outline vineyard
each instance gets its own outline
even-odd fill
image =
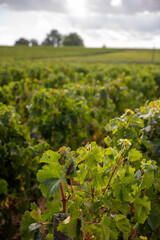
[[[19,239],[26,240],[57,239],[56,234],[62,233],[62,239],[86,239],[119,240],[123,239],[152,240],[158,240],[160,233],[160,121],[160,70],[159,65],[147,64],[117,64],[75,62],[72,55],[73,62],[61,61],[61,50],[57,54],[58,61],[31,61],[27,55],[25,61],[19,62],[22,57],[17,57],[16,61],[8,55],[0,64],[0,173],[0,239]],[[53,232],[53,224],[56,214],[64,214],[64,219]],[[91,58],[90,54],[95,54],[95,62],[98,57],[97,50],[93,49],[85,53]],[[101,54],[109,49],[101,49]],[[80,53],[75,53],[75,58]]]

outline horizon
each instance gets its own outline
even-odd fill
[[[121,49],[136,50],[160,50],[160,46],[159,48],[152,47],[152,48],[147,47],[149,48],[137,47],[109,47],[105,46],[107,47],[102,46],[98,47],[91,47],[87,46],[87,48],[84,44],[84,46],[51,46],[45,45],[45,46],[40,44],[36,46],[18,45],[0,45],[0,47],[12,48],[16,47],[20,48],[18,47],[26,47],[33,48],[42,47],[46,48],[44,47],[56,48],[54,49],[59,48],[80,48],[95,49]]]

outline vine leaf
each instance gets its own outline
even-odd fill
[[[61,179],[59,178],[49,178],[45,180],[39,185],[41,186],[39,186],[42,192],[43,196],[49,198],[47,197],[51,197],[54,194],[59,190],[59,184],[61,181]]]
[[[153,172],[149,171],[148,172],[144,174],[140,187],[140,189],[146,189],[144,188],[149,189],[151,187],[154,181],[154,172],[152,171]]]
[[[32,239],[33,237],[33,232],[27,231],[29,230],[29,226],[34,222],[34,220],[31,216],[29,211],[26,211],[22,218],[20,230],[20,233],[23,240],[25,240]]]
[[[44,154],[43,155],[41,159],[41,162],[50,163],[48,164],[43,166],[41,170],[38,171],[37,175],[37,179],[40,183],[40,186],[39,186],[44,197],[49,197],[56,193],[59,189],[59,184],[61,181],[62,170],[62,166],[58,161],[60,154],[56,152],[54,152],[50,150],[51,151],[48,151]]]
[[[51,151],[53,150],[49,150],[45,152],[42,157],[40,161],[40,162],[49,163],[58,162],[58,160],[59,160],[61,155],[57,152]]]
[[[142,154],[137,150],[135,149],[131,149],[128,156],[131,162],[133,162],[141,159],[142,158]]]
[[[0,179],[0,194],[5,193],[3,194],[7,194],[8,190],[8,184],[4,179]]]
[[[148,197],[144,196],[143,198],[137,198],[134,202],[135,212],[136,218],[138,223],[142,223],[143,224],[147,218],[149,214],[151,209],[151,204],[149,200],[148,202]]]
[[[131,229],[131,227],[128,219],[124,216],[120,214],[121,215],[118,215],[115,219],[117,228],[123,233],[123,236],[124,240],[127,240],[129,236]]]
[[[160,211],[159,204],[154,204],[149,217],[148,220],[148,222],[153,231],[156,231],[160,224]]]
[[[116,240],[117,238],[117,236],[118,232],[114,221],[110,219],[107,215],[105,215],[102,217],[101,226],[102,232],[102,236],[101,240],[109,240],[111,239]]]

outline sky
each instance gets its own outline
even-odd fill
[[[140,48],[160,48],[160,0],[0,0],[0,45],[14,45],[15,41],[22,37],[29,40],[33,38],[37,39],[40,45],[51,30],[56,29],[60,33],[64,35],[75,32],[81,36],[86,47],[101,47],[105,45],[107,47],[117,47]]]

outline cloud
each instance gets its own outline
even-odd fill
[[[35,37],[41,42],[45,37],[46,34],[52,29],[56,29],[64,35],[70,32],[77,32],[84,39],[86,46],[101,46],[105,44],[109,46],[141,46],[152,47],[154,42],[155,45],[160,47],[159,38],[160,40],[160,0],[62,0],[0,0],[0,36],[1,34],[0,44],[13,44],[15,40],[22,36],[28,39]]]
[[[63,0],[63,2],[58,0],[0,0],[0,6],[10,9],[18,11],[46,11],[61,12],[65,12],[67,8],[67,5],[66,0]]]
[[[160,13],[139,13],[141,14],[129,15],[106,15],[97,15],[97,14],[90,16],[87,17],[82,20],[81,18],[81,20],[77,18],[72,18],[71,22],[74,27],[80,28],[85,30],[90,29],[101,29],[101,30],[105,29],[117,31],[121,30],[128,31],[135,31],[143,33],[145,32],[148,33],[160,32]]]
[[[133,0],[135,1],[122,0],[123,2],[124,7],[125,5],[126,10],[129,10],[129,12],[135,12],[135,13],[147,11],[150,12],[159,12],[160,10],[160,1],[158,0]]]
[[[92,0],[92,5],[89,0],[87,3],[87,7],[92,13],[93,11],[100,14],[105,14],[109,13],[114,14],[134,14],[144,12],[146,11],[151,12],[160,12],[160,0],[125,0],[117,1],[119,3],[119,2],[122,4],[115,4],[114,6],[113,1],[113,0]],[[114,0],[114,2],[116,2],[116,0]]]

